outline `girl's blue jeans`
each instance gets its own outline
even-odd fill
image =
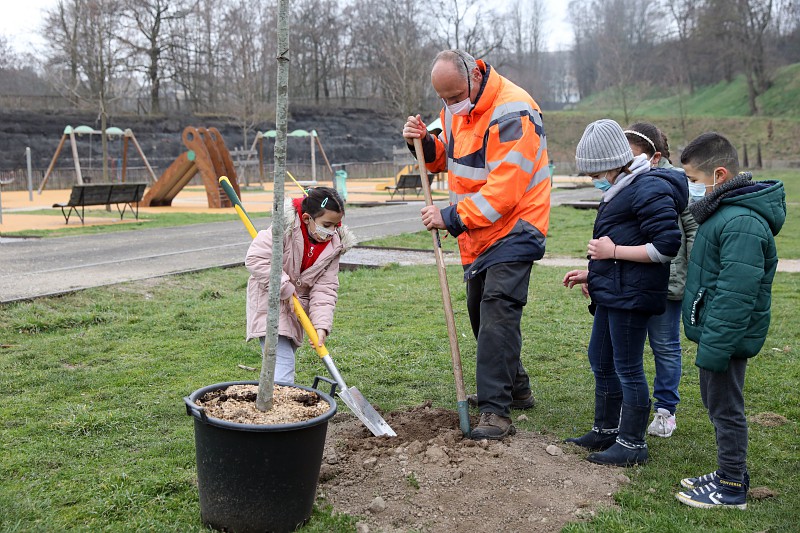
[[[660,315],[651,316],[647,325],[647,333],[654,356],[655,368],[655,376],[653,386],[653,395],[655,399],[655,409],[662,408],[667,410],[674,415],[680,399],[678,388],[680,381],[682,369],[682,352],[680,340],[681,301],[667,300],[666,311]]]
[[[274,381],[279,382],[294,384],[295,378],[295,355],[296,349],[290,339],[279,334],[276,349],[276,357]],[[261,348],[263,353],[266,340],[265,337],[259,337]]]
[[[639,311],[619,310],[597,305],[588,350],[589,361],[594,374],[597,393],[610,394],[622,392],[623,403],[640,407],[647,407],[650,403],[648,386],[643,367],[643,353],[649,315]]]

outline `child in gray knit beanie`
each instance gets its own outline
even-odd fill
[[[648,322],[651,316],[663,313],[666,308],[669,262],[677,253],[682,243],[677,214],[688,204],[688,188],[686,176],[671,169],[652,169],[646,155],[635,156],[622,129],[614,120],[602,119],[588,125],[576,149],[577,170],[591,176],[595,187],[604,191],[587,248],[588,269],[569,271],[561,282],[569,288],[580,284],[583,293],[591,298],[590,312],[595,316],[587,352],[595,380],[595,414],[593,428],[586,434],[565,440],[593,452],[586,459],[597,464],[628,466],[648,462],[649,456],[645,434],[649,422],[651,405],[647,379],[644,372],[643,355]]]
[[[600,119],[587,126],[576,148],[576,166],[579,173],[591,175],[614,169],[622,168],[632,161],[634,156],[629,143],[620,125],[612,119]]]

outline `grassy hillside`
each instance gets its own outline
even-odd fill
[[[746,81],[742,75],[731,83],[723,82],[699,89],[692,95],[669,95],[662,89],[652,87],[639,89],[637,94],[629,94],[628,124],[638,121],[653,122],[667,134],[674,161],[685,143],[704,132],[717,131],[728,137],[736,146],[743,160],[746,146],[749,166],[756,167],[759,143],[764,166],[787,167],[786,161],[800,162],[800,64],[794,64],[781,69],[776,73],[773,86],[757,100],[762,114],[755,117],[748,116]],[[613,118],[625,126],[625,118],[616,96],[612,91],[605,91],[583,100],[574,110],[559,112],[546,112],[545,119],[549,152],[557,167],[557,172],[570,172],[574,163],[574,149],[586,125],[600,118]]]
[[[723,81],[714,85],[699,88],[692,94],[670,94],[669,90],[651,87],[632,88],[628,93],[629,113],[646,113],[651,116],[680,116],[682,107],[686,116],[722,117],[749,116],[747,81],[743,75],[739,75],[731,82]],[[800,63],[783,67],[775,72],[772,87],[757,98],[759,115],[765,117],[800,118]],[[582,100],[577,106],[575,110],[584,111],[622,112],[617,92],[611,90],[607,90]]]
[[[786,168],[786,161],[800,162],[800,120],[794,119],[759,117],[723,117],[701,116],[688,117],[683,120],[678,117],[657,116],[644,112],[631,114],[628,122],[646,121],[654,123],[667,135],[674,162],[682,147],[699,134],[709,131],[717,131],[730,139],[737,148],[743,160],[745,144],[751,168],[756,165],[757,147],[760,142],[764,167],[768,168],[774,163],[776,167]],[[550,158],[555,162],[557,173],[570,171],[574,163],[575,148],[587,124],[600,118],[613,118],[626,127],[622,113],[593,110],[588,111],[546,112],[544,119]]]

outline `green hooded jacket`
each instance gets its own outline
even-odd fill
[[[742,173],[691,206],[692,214],[699,225],[689,262],[682,312],[685,335],[698,344],[695,365],[709,371],[726,372],[731,357],[746,358],[755,356],[764,345],[770,322],[771,290],[778,259],[774,236],[778,234],[786,218],[785,189],[780,181],[751,181],[750,173]]]

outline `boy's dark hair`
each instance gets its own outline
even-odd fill
[[[727,138],[717,132],[707,132],[697,137],[688,144],[681,153],[681,163],[691,165],[705,173],[712,173],[713,169],[721,166],[727,169],[730,174],[734,176],[739,173],[739,160],[737,151]]]
[[[320,216],[326,209],[338,213],[344,213],[344,203],[337,191],[335,189],[327,187],[315,187],[307,190],[307,195],[303,200],[301,206],[302,212],[308,214],[313,218]]]
[[[660,129],[651,123],[645,122],[638,122],[629,126],[625,131],[626,137],[631,145],[637,147],[644,153],[651,157],[655,154],[656,151],[661,153],[662,157],[669,159],[670,157],[669,148],[666,137]],[[644,135],[647,139],[633,133],[631,131]],[[652,142],[652,146],[648,140]]]

